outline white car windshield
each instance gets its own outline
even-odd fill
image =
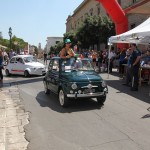
[[[71,70],[88,71],[94,70],[94,69],[90,60],[88,59],[73,58],[69,59],[67,59],[62,61],[62,70],[65,71]]]
[[[36,58],[34,57],[24,57],[24,60],[26,63],[31,62],[37,62]]]

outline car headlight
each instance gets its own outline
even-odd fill
[[[77,89],[77,86],[74,82],[71,86],[71,87],[73,90]]]
[[[107,86],[105,81],[103,80],[101,85],[103,86],[101,87],[106,87]]]

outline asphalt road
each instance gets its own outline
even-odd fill
[[[69,108],[62,108],[59,104],[57,96],[53,94],[47,95],[44,94],[44,87],[42,81],[43,77],[32,77],[28,78],[13,76],[8,79],[10,80],[11,78],[12,82],[17,82],[19,86],[20,95],[22,99],[25,106],[26,111],[30,112],[30,120],[29,124],[25,126],[26,136],[27,140],[30,142],[28,146],[28,150],[150,150],[150,113],[147,109],[150,105],[150,97],[148,96],[144,97],[140,95],[141,89],[138,94],[136,93],[131,93],[127,87],[122,87],[122,86],[116,77],[110,76],[110,79],[107,81],[109,86],[109,93],[105,105],[100,108],[94,100],[84,100],[72,101]],[[106,74],[102,74],[103,78],[106,78]]]

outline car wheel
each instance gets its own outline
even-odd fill
[[[97,97],[97,101],[99,105],[100,104],[103,105],[106,99],[106,95],[102,97]]]
[[[9,70],[7,68],[5,71],[6,76],[10,76]]]
[[[67,107],[68,105],[68,99],[64,93],[64,92],[61,88],[59,91],[59,101],[61,106],[63,107]]]
[[[29,77],[29,73],[26,69],[24,72],[24,76],[27,77]]]
[[[44,85],[44,90],[45,94],[49,94],[50,92],[50,90],[48,89],[46,81],[43,81]]]

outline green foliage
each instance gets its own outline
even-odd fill
[[[19,38],[15,37],[17,36],[13,36],[11,40],[11,48],[16,51],[19,52],[19,49],[24,49],[24,48],[27,43],[27,41],[26,43],[23,39]],[[9,51],[10,47],[10,40],[6,39],[1,39],[0,42],[0,44],[7,47],[7,49],[5,50]]]
[[[115,34],[115,30],[114,25],[111,20],[107,17],[102,17],[104,18],[97,16],[88,16],[84,21],[83,25],[78,28],[77,30],[76,37],[78,40],[78,42],[82,48],[89,48],[90,45],[92,45],[100,43],[106,43],[107,45],[107,40],[111,35]]]
[[[64,42],[58,42],[55,46],[51,46],[50,49],[50,53],[49,51],[48,55],[53,54],[58,55],[56,54],[60,54],[59,53],[63,47],[64,46]]]
[[[64,40],[68,38],[71,40],[73,46],[74,45],[77,43],[76,34],[77,33],[73,31],[73,30],[70,31],[64,34],[64,39],[62,40],[66,41]]]

